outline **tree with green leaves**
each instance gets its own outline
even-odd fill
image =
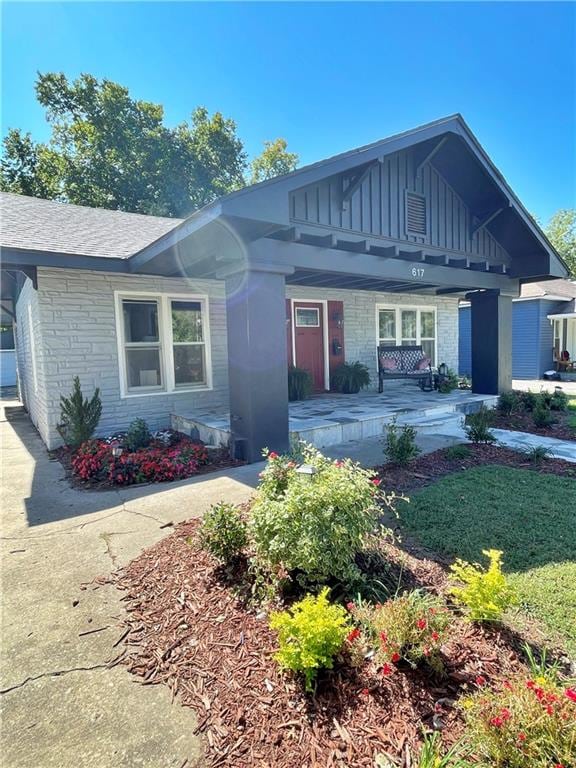
[[[560,209],[550,219],[544,231],[552,244],[568,265],[572,278],[576,278],[576,209]]]
[[[183,217],[219,197],[246,185],[247,156],[242,141],[237,135],[235,122],[218,112],[211,115],[205,107],[194,108],[190,119],[172,128],[165,126],[163,106],[133,98],[126,87],[105,79],[100,80],[86,73],[71,82],[63,73],[39,74],[35,87],[38,100],[45,109],[52,133],[48,143],[35,142],[30,134],[12,128],[4,139],[0,164],[0,188],[5,191],[85,205],[156,215]],[[260,179],[293,169],[298,157],[286,151],[286,141],[280,139],[266,144],[262,156],[254,161]]]
[[[279,175],[288,173],[296,169],[299,161],[298,155],[287,151],[287,142],[284,138],[279,138],[274,141],[264,141],[264,151],[252,161],[251,168],[252,172],[251,183],[255,183],[269,179]]]

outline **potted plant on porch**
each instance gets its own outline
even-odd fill
[[[369,385],[370,381],[370,376],[368,368],[359,361],[349,363],[344,363],[337,367],[332,375],[332,383],[333,389],[339,392],[347,394],[356,394],[363,388]]]

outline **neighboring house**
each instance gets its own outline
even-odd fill
[[[539,379],[547,371],[554,370],[561,353],[567,351],[571,361],[576,360],[576,281],[559,279],[542,282],[525,283],[522,287],[520,297],[513,299],[512,320],[512,375],[514,379]],[[461,302],[459,314],[459,371],[461,375],[471,376],[471,310],[469,302]]]
[[[87,395],[98,385],[104,401],[100,432],[126,427],[138,415],[155,427],[169,425],[172,415],[188,415],[219,407],[229,412],[234,445],[250,462],[258,459],[264,446],[280,451],[288,448],[287,366],[290,361],[312,370],[316,392],[329,390],[332,370],[344,360],[360,360],[370,367],[376,388],[376,343],[421,344],[435,362],[458,366],[458,302],[468,295],[472,308],[472,370],[475,390],[489,395],[510,387],[512,301],[524,281],[567,277],[566,266],[503,179],[459,114],[314,164],[223,197],[182,221],[87,208],[4,194],[1,241],[3,268],[19,276],[16,291],[17,343],[22,395],[31,418],[50,449],[58,444],[59,401],[77,374]]]
[[[0,387],[10,387],[16,385],[17,379],[15,340],[13,318],[13,302],[10,298],[9,300],[0,302]]]

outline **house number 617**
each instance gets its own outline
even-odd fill
[[[416,266],[412,267],[411,272],[412,276],[416,278],[423,278],[424,276],[424,268],[422,267],[414,267]]]

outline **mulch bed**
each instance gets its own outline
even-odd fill
[[[548,427],[536,427],[533,421],[532,414],[528,412],[513,413],[509,416],[495,411],[492,427],[500,429],[525,432],[547,437],[565,440],[576,441],[576,430],[568,424],[570,414],[566,412],[552,411],[554,418],[558,421]]]
[[[508,448],[492,445],[483,445],[465,444],[470,453],[466,458],[450,459],[444,448],[419,457],[404,468],[390,465],[384,465],[376,468],[385,490],[400,493],[407,493],[426,486],[447,475],[482,465],[497,465],[531,470],[536,472],[576,478],[576,464],[554,458],[546,458],[537,463],[529,461],[522,453]]]
[[[122,486],[117,485],[106,479],[99,479],[83,480],[73,473],[71,464],[72,452],[68,447],[61,447],[49,452],[51,458],[59,461],[64,468],[67,481],[74,488],[92,491],[107,491],[122,488],[142,487],[152,485],[156,485],[159,483],[140,483]],[[219,450],[210,451],[210,459],[208,464],[200,464],[195,473],[189,479],[202,475],[242,465],[246,462],[231,459],[227,449],[223,448]],[[178,481],[165,481],[160,484],[164,485],[168,482],[180,482]]]
[[[399,668],[392,676],[384,677],[368,662],[358,670],[343,664],[319,677],[315,695],[304,695],[300,681],[281,673],[272,656],[277,642],[267,623],[267,616],[250,611],[228,585],[214,562],[197,544],[198,520],[179,525],[174,533],[143,553],[115,576],[115,583],[124,592],[127,614],[124,639],[127,646],[122,662],[147,685],[166,683],[184,706],[192,707],[198,715],[197,731],[204,737],[206,755],[202,765],[275,768],[373,767],[376,753],[388,754],[400,766],[409,766],[421,743],[422,728],[443,730],[445,743],[455,742],[463,731],[460,716],[451,704],[465,686],[473,690],[478,674],[488,679],[517,672],[521,665],[517,639],[505,631],[479,629],[455,616],[450,640],[443,648],[446,676],[440,679],[421,669]],[[387,555],[402,562],[411,582],[440,590],[445,581],[445,573],[439,564],[409,555],[387,544]]]

